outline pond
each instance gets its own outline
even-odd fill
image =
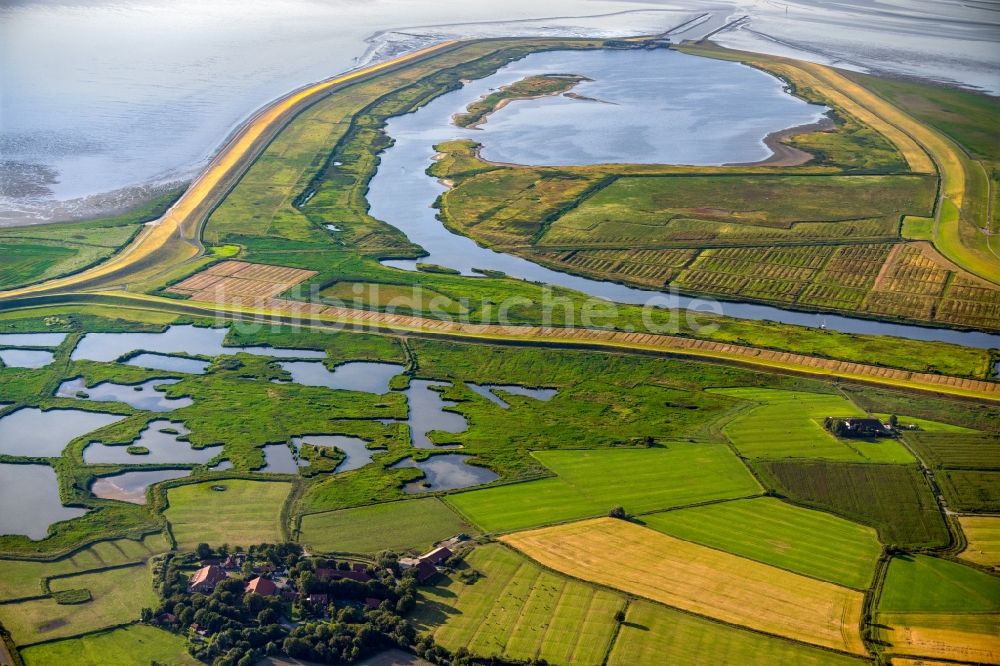
[[[121,415],[70,409],[56,409],[45,411],[35,408],[22,408],[0,418],[0,454],[34,457],[59,457],[68,443],[80,436],[126,418]]]
[[[390,379],[404,371],[404,366],[397,364],[374,362],[349,362],[338,365],[332,372],[320,361],[285,361],[278,364],[292,375],[292,382],[307,386],[322,386],[330,388],[381,394],[388,392]]]
[[[445,387],[450,385],[446,382],[423,380],[412,380],[408,389],[404,392],[407,397],[409,409],[408,423],[413,444],[417,448],[443,448],[432,443],[427,436],[428,431],[437,430],[453,433],[461,433],[467,429],[467,421],[462,415],[444,410],[444,408],[453,406],[457,403],[443,399],[438,391],[432,390],[431,387]]]
[[[50,466],[36,464],[20,465],[0,463],[0,512],[0,535],[24,535],[36,541],[45,538],[51,525],[57,522],[79,517],[87,513],[86,509],[63,506],[60,499],[56,473]]]
[[[500,396],[495,392],[499,390],[511,394],[523,396],[542,401],[550,401],[557,393],[557,389],[539,388],[530,388],[518,385],[480,385],[466,382],[466,385],[476,393],[488,399],[503,408],[508,409],[510,405]]]
[[[408,458],[392,466],[392,468],[417,468],[423,471],[425,479],[405,484],[402,491],[410,494],[440,490],[456,489],[489,483],[499,478],[497,474],[483,467],[471,465],[466,462],[471,456],[459,454],[434,455],[423,461],[416,461],[412,458]]]
[[[148,487],[162,481],[190,476],[191,470],[185,469],[163,470],[133,471],[99,478],[92,484],[91,491],[94,496],[104,499],[113,499],[138,504],[146,504],[146,492]]]
[[[650,163],[683,161],[702,164],[743,161],[748,152],[766,156],[763,139],[768,132],[799,125],[817,117],[822,107],[811,106],[785,93],[778,79],[742,65],[681,54],[675,51],[552,52],[533,54],[485,78],[439,97],[414,112],[390,119],[385,130],[394,144],[380,155],[380,164],[367,192],[371,215],[395,227],[429,253],[418,261],[455,269],[466,275],[475,275],[474,269],[500,271],[512,277],[560,286],[614,302],[688,308],[698,299],[581,277],[546,268],[519,257],[484,248],[468,237],[452,233],[438,220],[432,204],[447,188],[425,172],[435,156],[434,145],[454,138],[470,138],[483,143],[484,156],[530,164],[592,163],[620,159]],[[1000,335],[924,327],[843,316],[803,312],[749,303],[721,302],[722,314],[743,319],[767,320],[854,333],[888,335],[921,340],[938,340],[981,348],[1000,347]],[[457,128],[451,117],[489,90],[530,75],[554,72],[582,74],[595,80],[578,88],[611,104],[556,97],[514,102],[492,116],[481,130]],[[385,260],[385,265],[411,271],[416,270],[415,260]],[[675,127],[692,128],[687,135]]]
[[[265,461],[265,465],[257,470],[257,472],[282,474],[297,474],[300,467],[308,466],[308,461],[302,460],[297,460],[289,446],[285,444],[271,444],[263,447]]]
[[[178,356],[152,353],[142,353],[131,358],[124,364],[147,369],[186,373],[191,374],[204,374],[210,363],[202,360]]]
[[[84,462],[88,464],[158,464],[163,463],[186,464],[205,464],[222,452],[223,446],[215,446],[198,449],[193,448],[190,443],[180,438],[191,433],[182,424],[163,419],[158,419],[149,422],[139,436],[128,445],[108,445],[97,442],[89,443],[83,453]],[[149,452],[145,454],[132,454],[127,451],[130,446],[145,447]]]
[[[0,351],[0,359],[4,366],[10,367],[29,368],[39,368],[50,364],[54,359],[54,353],[46,351],[23,349],[5,349]]]
[[[65,339],[68,333],[8,333],[6,334],[0,334],[0,346],[31,347],[58,347]]]
[[[121,402],[143,411],[165,412],[189,406],[194,402],[188,397],[168,398],[160,388],[181,381],[177,379],[153,379],[137,385],[125,385],[108,382],[103,382],[89,388],[86,387],[83,378],[79,377],[62,382],[56,392],[56,396],[100,402]],[[84,393],[85,397],[77,394]]]
[[[208,328],[191,325],[174,325],[159,333],[88,333],[80,341],[71,356],[72,360],[87,360],[103,362],[113,361],[128,353],[143,351],[165,354],[185,353],[191,355],[211,357],[241,353],[282,358],[325,358],[325,351],[285,349],[258,346],[242,347],[225,347],[224,343],[228,328]]]
[[[305,435],[307,436],[291,438],[296,450],[300,450],[303,444],[308,444],[316,446],[340,449],[347,457],[334,469],[337,473],[349,471],[365,466],[372,461],[374,454],[384,451],[367,449],[368,442],[360,438],[336,435]]]

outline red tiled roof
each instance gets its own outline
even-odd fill
[[[424,560],[436,565],[450,558],[453,554],[449,548],[445,547],[439,547],[423,555],[419,559]]]
[[[226,572],[220,567],[216,565],[208,565],[198,570],[191,578],[189,582],[189,587],[204,586],[213,586],[227,577]]]
[[[265,578],[258,576],[250,581],[246,586],[245,591],[247,593],[252,593],[264,596],[270,596],[276,594],[277,586],[271,581]]]
[[[417,581],[423,583],[437,573],[437,568],[427,560],[421,559],[419,563],[415,568],[417,573]]]

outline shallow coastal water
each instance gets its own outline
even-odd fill
[[[79,377],[62,382],[56,392],[56,396],[102,402],[121,402],[141,410],[159,412],[165,412],[192,405],[193,401],[188,397],[171,398],[166,396],[161,387],[177,383],[179,379],[155,379],[136,385],[123,385],[105,381],[87,389],[83,379]]]
[[[127,417],[119,415],[71,409],[56,409],[45,411],[35,408],[22,408],[0,418],[0,454],[33,457],[59,457],[66,445],[77,437],[119,421]]]
[[[50,466],[37,464],[23,465],[0,463],[0,508],[0,535],[24,535],[34,540],[45,539],[49,527],[53,523],[78,517],[88,513],[86,509],[63,506],[60,499],[56,473]]]
[[[454,114],[482,95],[490,85],[502,85],[549,69],[531,64],[549,62],[532,58],[560,56],[555,62],[575,73],[573,56],[587,62],[588,53],[553,52],[531,55],[492,76],[440,97],[415,112],[390,119],[385,130],[395,143],[380,155],[380,167],[369,185],[368,198],[373,216],[395,226],[430,253],[419,261],[456,269],[466,275],[476,275],[476,269],[500,271],[512,277],[569,288],[618,303],[651,304],[660,307],[699,309],[739,318],[768,320],[855,333],[888,335],[921,340],[937,340],[984,348],[1000,346],[1000,335],[915,326],[825,314],[803,312],[756,304],[710,301],[586,278],[549,269],[517,256],[501,253],[479,246],[472,239],[450,232],[437,218],[433,203],[447,187],[425,173],[435,154],[434,145],[453,138],[471,136],[496,151],[502,137],[487,138],[489,126],[517,108],[518,104],[551,104],[552,98],[512,103],[491,117],[483,132],[456,128],[451,121]],[[636,56],[631,74],[615,68],[616,75],[629,78],[640,96],[645,87],[647,69],[656,70],[669,66],[700,67],[708,61],[741,72],[750,69],[737,63],[717,62],[665,50],[646,52],[613,52],[609,55],[627,58]],[[730,99],[725,105],[733,123],[739,124],[745,89],[722,89],[715,92]],[[573,142],[553,142],[550,163],[557,163],[566,152],[580,158],[576,145],[593,134],[585,131]],[[793,100],[776,85],[777,79],[756,72],[765,100],[775,96]],[[385,265],[411,271],[416,269],[416,260],[387,260]],[[541,151],[550,151],[549,142],[537,141],[529,149],[537,160]],[[702,103],[697,98],[686,98],[688,114],[697,115]],[[591,62],[592,68],[582,70],[590,77],[599,79],[601,70]],[[613,113],[617,106],[571,100],[569,104],[589,104],[608,107],[607,113]],[[650,128],[658,127],[655,113],[646,122]],[[663,156],[652,152],[643,161],[656,161]],[[590,150],[587,158],[599,161],[600,154]],[[529,122],[523,121],[518,126],[529,132]],[[669,92],[661,90],[667,104],[671,98]],[[563,132],[572,133],[573,128],[567,125]],[[772,119],[780,126],[780,116]],[[515,133],[514,144],[521,145]],[[792,119],[785,126],[797,124]]]
[[[223,446],[217,446],[195,449],[186,441],[179,439],[190,432],[182,425],[162,418],[149,422],[139,437],[127,445],[108,445],[96,442],[87,445],[82,454],[85,464],[205,464],[222,452]],[[127,449],[132,446],[146,447],[148,454],[130,454]],[[169,429],[176,432],[161,432]]]
[[[425,476],[422,480],[404,484],[403,491],[409,494],[462,488],[489,483],[499,478],[497,474],[483,467],[471,465],[466,462],[471,456],[460,454],[444,454],[432,456],[426,460],[418,462],[408,458],[394,465],[393,468],[413,467],[422,470]]]
[[[180,478],[190,475],[191,470],[181,469],[169,470],[132,471],[110,476],[98,478],[91,487],[91,491],[95,496],[100,498],[120,500],[136,504],[146,504],[146,492],[149,486],[166,480]]]
[[[303,467],[308,465],[308,461],[296,459],[288,445],[284,444],[271,444],[263,447],[263,451],[265,459],[265,465],[255,471],[267,473],[298,474],[298,467]]]
[[[65,340],[67,333],[6,333],[0,335],[0,346],[25,347],[55,347],[61,344]]]

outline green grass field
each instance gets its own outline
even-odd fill
[[[607,662],[608,666],[631,666],[639,664],[736,664],[743,666],[770,666],[774,664],[794,664],[804,666],[858,666],[864,662],[860,659],[795,642],[740,629],[642,600],[636,600],[631,602]]]
[[[941,489],[950,508],[955,510],[977,512],[993,512],[1000,511],[1000,471],[960,470],[940,470],[937,475]]]
[[[915,465],[882,465],[812,462],[763,461],[754,465],[764,483],[792,501],[834,513],[877,529],[882,543],[914,547],[947,545],[949,535],[939,508],[923,475]]]
[[[67,557],[51,562],[42,562],[26,560],[0,560],[0,600],[14,599],[42,594],[42,578],[63,575],[148,559],[152,555],[165,552],[170,548],[161,532],[147,536],[141,541],[126,539],[103,541],[76,552]]]
[[[421,498],[303,516],[299,540],[313,551],[326,552],[374,553],[383,550],[405,551],[426,549],[433,543],[460,533],[469,533],[473,530],[451,509],[438,498]]]
[[[452,650],[464,647],[478,655],[527,660],[542,658],[554,664],[600,665],[616,628],[615,613],[624,607],[626,599],[621,595],[551,573],[501,545],[488,545],[474,549],[468,557],[463,571],[475,570],[482,576],[472,584],[462,583],[456,575],[442,578],[433,586],[421,590],[421,598],[412,617],[420,630],[432,631],[436,641]]]
[[[57,664],[73,664],[77,666],[149,666],[154,663],[166,666],[196,666],[201,663],[187,652],[185,639],[162,629],[144,625],[133,625],[128,627],[42,644],[22,650],[21,656],[27,666],[49,666]]]
[[[772,498],[763,497],[749,500],[738,500],[641,516],[642,522],[652,528],[676,537],[729,552],[788,570],[857,589],[866,589],[870,584],[881,549],[875,530],[826,513],[800,508]]]
[[[811,393],[752,388],[734,388],[730,389],[712,389],[711,392],[762,404],[734,418],[722,431],[745,457],[760,459],[795,458],[882,463],[907,463],[915,461],[903,446],[891,439],[867,440],[837,438],[823,427],[824,417],[866,416],[864,412],[840,395]]]
[[[446,500],[486,532],[515,530],[579,518],[604,515],[614,506],[621,505],[629,512],[641,513],[699,502],[756,495],[761,491],[759,485],[726,446],[717,444],[670,443],[664,448],[629,450],[555,451],[535,452],[534,457],[558,476],[552,478],[449,495]]]
[[[221,481],[186,485],[170,489],[167,494],[169,507],[164,513],[180,550],[193,550],[198,543],[205,542],[217,546],[227,542],[230,546],[241,545],[245,546],[266,542],[275,543],[283,540],[279,522],[282,506],[292,486],[286,482],[266,482],[228,479]],[[226,487],[222,492],[213,490],[213,486]]]
[[[33,600],[0,605],[0,622],[9,632],[17,645],[25,645],[45,640],[77,635],[138,620],[142,607],[156,607],[157,596],[153,588],[149,571],[144,564],[105,571],[81,574],[51,580],[50,585],[53,592],[74,589],[88,589],[93,600],[82,605],[58,605],[54,599]]]
[[[908,443],[915,448],[927,464],[937,468],[967,468],[1000,470],[1000,436],[967,431],[962,433],[929,432],[923,427],[921,432],[906,433],[905,438]]]
[[[939,558],[922,555],[908,555],[904,557],[895,557],[890,563],[879,600],[879,610],[887,612],[932,612],[993,613],[1000,612],[1000,578],[982,572],[972,567]]]

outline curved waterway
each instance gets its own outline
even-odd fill
[[[620,303],[643,304],[706,310],[703,300],[585,278],[549,269],[522,258],[481,247],[469,238],[449,232],[436,217],[432,204],[446,188],[424,172],[435,156],[434,144],[459,137],[481,141],[485,157],[529,164],[589,164],[620,161],[626,156],[633,162],[707,165],[763,159],[769,154],[762,139],[771,132],[816,120],[824,109],[789,96],[775,77],[736,63],[717,61],[669,51],[603,51],[580,52],[560,51],[533,54],[465,87],[441,96],[415,112],[389,120],[386,130],[395,143],[381,155],[380,167],[371,182],[368,196],[373,216],[396,227],[430,254],[420,260],[473,274],[473,269],[501,271],[512,277],[559,286]],[[750,303],[719,302],[725,316],[827,328],[849,333],[886,335],[919,340],[942,341],[980,348],[1000,347],[999,335],[891,323],[827,314],[809,313]],[[575,93],[601,101],[554,97],[516,101],[491,116],[482,129],[461,129],[452,124],[451,117],[489,91],[531,75],[548,73],[582,74],[594,80],[577,85]],[[388,260],[385,265],[414,271],[416,261]]]

